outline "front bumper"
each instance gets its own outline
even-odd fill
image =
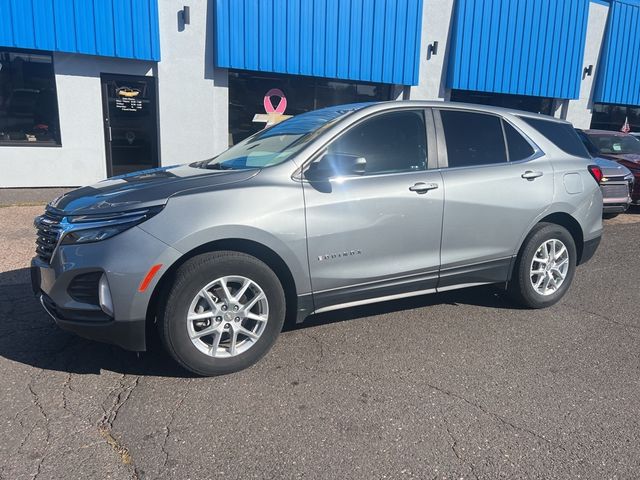
[[[153,292],[163,274],[180,257],[180,253],[136,226],[110,239],[100,242],[78,245],[67,245],[59,246],[48,263],[37,257],[32,260],[31,271],[32,285],[34,292],[39,298],[44,308],[60,327],[86,338],[117,345],[127,350],[142,351],[146,349],[145,333],[148,306]],[[106,274],[113,303],[113,315],[106,314],[96,301],[90,301],[91,295],[79,296],[73,292],[74,279],[90,273]],[[139,291],[140,283],[151,267],[157,264],[163,265],[144,292]]]
[[[111,319],[97,321],[92,315],[93,311],[71,311],[59,308],[45,293],[39,293],[40,302],[44,309],[61,329],[68,331],[82,337],[93,340],[116,345],[130,351],[144,351],[146,347],[146,319],[122,322]]]

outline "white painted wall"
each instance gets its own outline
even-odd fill
[[[566,120],[572,122],[575,127],[588,129],[591,123],[593,103],[592,101],[593,91],[597,73],[596,70],[598,64],[605,31],[609,6],[590,1],[589,10],[588,23],[584,57],[582,68],[593,65],[593,72],[592,76],[584,76],[581,82],[580,91],[579,99],[570,101],[566,113]]]
[[[57,91],[62,147],[19,146],[21,147],[0,146],[0,187],[25,187],[78,186],[94,183],[106,177],[106,165],[100,73],[114,73],[134,75],[152,75],[154,63],[150,62],[60,53],[55,53],[53,57]]]
[[[159,5],[160,38],[162,58],[157,67],[158,79],[160,146],[162,165],[190,162],[210,158],[228,147],[228,111],[227,70],[214,68],[213,29],[214,0],[162,0]],[[190,6],[190,25],[183,25],[178,13],[186,3]]]
[[[454,0],[425,0],[423,9],[419,77],[419,85],[411,87],[409,98],[417,100],[443,100],[449,98],[446,88],[446,70],[449,51],[449,40],[453,18]],[[427,46],[435,41],[439,42],[437,55],[427,55]]]
[[[100,74],[153,75],[158,78],[159,148],[161,165],[191,162],[211,157],[228,147],[228,115],[227,70],[214,68],[213,37],[214,0],[162,0],[159,4],[161,59],[160,63],[73,54],[54,53],[54,61],[62,142],[62,147],[14,147],[0,146],[0,187],[26,187],[79,186],[94,183],[106,177],[106,163]],[[178,13],[186,2],[191,8],[191,24],[185,25],[180,24]]]

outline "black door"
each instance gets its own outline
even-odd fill
[[[101,77],[102,87],[107,167],[108,177],[158,167],[158,154],[156,89],[155,78],[151,77],[103,74]]]

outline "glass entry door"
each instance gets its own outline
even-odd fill
[[[152,77],[102,74],[101,79],[102,87],[107,169],[108,176],[114,176],[157,167],[158,163],[157,107],[156,98],[156,79]]]

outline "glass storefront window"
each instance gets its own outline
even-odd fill
[[[58,109],[52,58],[50,54],[0,49],[0,145],[60,145],[60,139]]]
[[[353,103],[391,100],[393,86],[385,84],[375,84],[310,77],[274,74],[261,72],[229,71],[229,146],[233,145],[264,128],[266,124],[262,122],[254,122],[254,115],[265,114],[264,97],[270,90],[277,89],[284,94],[286,101],[285,115],[297,115],[309,111],[330,106]],[[273,104],[276,108],[280,100],[274,97]]]
[[[489,105],[514,109],[553,116],[553,98],[530,96],[506,94],[460,90],[452,90],[450,100],[458,102],[471,103],[485,105]]]
[[[593,107],[592,119],[590,128],[600,130],[620,131],[624,124],[627,118],[632,132],[640,132],[640,107],[596,103]]]

